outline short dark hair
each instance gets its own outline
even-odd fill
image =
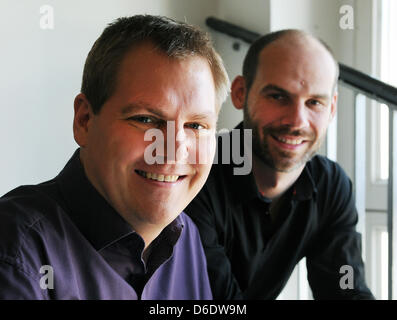
[[[217,111],[226,99],[229,89],[229,79],[220,57],[213,47],[209,34],[196,27],[161,16],[143,15],[136,15],[129,17],[122,17],[109,24],[94,44],[87,57],[84,68],[81,91],[89,101],[95,114],[99,113],[103,105],[113,94],[116,86],[119,67],[126,53],[133,47],[149,40],[156,49],[173,58],[183,59],[193,56],[200,56],[206,59],[211,69],[215,85],[217,100]]]
[[[243,64],[243,75],[245,79],[247,93],[251,87],[256,75],[256,71],[258,66],[258,58],[261,51],[267,46],[273,42],[285,36],[291,35],[295,35],[307,37],[317,40],[330,54],[335,63],[336,73],[336,77],[334,85],[335,90],[339,75],[339,65],[335,58],[334,54],[330,47],[322,40],[301,30],[293,29],[286,29],[284,30],[274,31],[263,36],[254,41],[254,42],[250,47],[245,57]]]

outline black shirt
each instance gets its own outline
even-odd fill
[[[276,215],[270,214],[269,210],[271,201],[261,196],[257,188],[252,172],[247,175],[233,175],[234,164],[214,164],[204,187],[185,211],[198,226],[204,246],[214,299],[275,299],[282,290],[298,262],[305,256],[308,272],[308,280],[315,299],[374,299],[365,283],[363,262],[361,256],[361,236],[355,229],[358,219],[352,192],[352,183],[338,164],[322,156],[315,156],[305,167],[298,179],[283,195],[278,201]],[[344,265],[352,266],[354,286],[345,289],[341,288],[340,281],[345,272],[341,273]]]

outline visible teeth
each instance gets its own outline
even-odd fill
[[[282,138],[283,137],[278,137],[278,140],[284,143],[290,144],[294,145],[301,144],[303,140],[302,139],[298,140],[294,140]]]
[[[174,182],[178,180],[179,176],[177,175],[165,175],[161,174],[157,175],[156,173],[145,172],[143,171],[137,170],[137,173],[146,178],[162,182]]]

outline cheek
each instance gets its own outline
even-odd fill
[[[251,115],[251,120],[253,125],[261,132],[263,127],[274,126],[278,126],[282,120],[284,116],[283,114],[279,112],[279,110],[271,108],[269,105],[265,105],[260,108],[257,109],[256,112]]]
[[[186,144],[188,155],[187,163],[191,165],[197,165],[195,164],[206,165],[211,165],[215,154],[216,147],[215,130],[211,130],[211,131],[203,134],[199,134],[191,132],[187,134],[188,138]]]
[[[211,166],[211,164],[198,164],[194,165],[195,174],[193,178],[191,180],[189,186],[190,191],[190,195],[189,202],[195,197],[202,188],[204,185],[207,179],[210,172]]]
[[[330,116],[331,115],[327,113],[327,114],[320,115],[316,117],[313,118],[312,123],[313,124],[312,127],[315,132],[319,137],[323,136],[326,132],[331,119]]]
[[[196,193],[203,186],[208,176],[213,163],[214,158],[216,150],[216,141],[215,134],[210,135],[212,136],[201,137],[197,140],[197,144],[195,149],[191,150],[190,154],[194,156],[188,159],[194,159],[194,162],[190,162],[190,164],[194,169],[195,173],[194,177],[191,182],[191,186]]]
[[[144,141],[144,135],[139,132],[135,132],[132,128],[118,128],[108,133],[107,137],[104,137],[103,141],[99,141],[99,143],[106,144],[106,150],[103,150],[103,152],[107,152],[101,156],[106,157],[112,157],[116,162],[121,163],[129,163],[132,161],[136,161],[144,158],[144,152],[146,148],[151,142],[149,141]]]
[[[210,168],[213,162],[215,154],[216,148],[216,143],[215,132],[211,132],[210,134],[204,136],[200,136],[197,142],[197,146],[195,151],[196,159],[198,159],[197,163],[205,167],[206,168]]]

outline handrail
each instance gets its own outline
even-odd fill
[[[215,30],[229,35],[233,37],[238,38],[250,44],[254,42],[257,38],[261,37],[261,34],[257,33],[251,31],[241,27],[222,20],[212,17],[208,17],[206,20],[206,24],[210,27]]]
[[[356,90],[360,91],[371,98],[380,102],[387,104],[391,109],[397,110],[397,88],[387,84],[364,73],[343,64],[339,63],[340,73],[339,80],[351,86]]]
[[[339,80],[343,82],[373,99],[389,105],[392,109],[397,110],[397,88],[387,84],[366,74],[339,62],[340,70]],[[236,38],[240,39],[250,44],[262,35],[214,17],[209,17],[206,19],[206,23],[210,28]]]

